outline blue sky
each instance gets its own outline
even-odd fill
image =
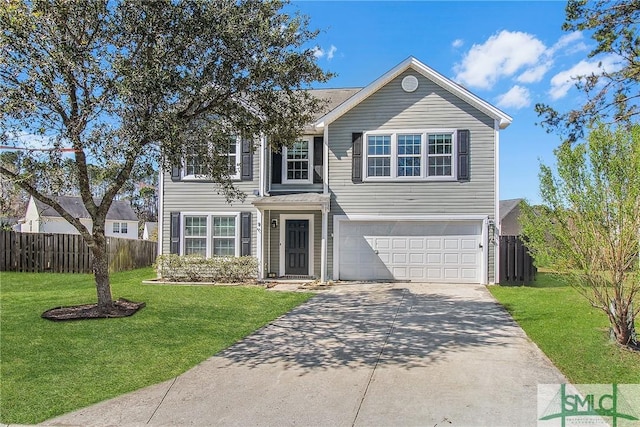
[[[500,199],[523,198],[535,203],[539,202],[538,174],[540,161],[551,166],[554,162],[553,149],[559,145],[560,137],[548,133],[536,123],[540,121],[534,110],[535,103],[545,102],[562,112],[577,106],[583,97],[570,83],[570,76],[589,74],[596,69],[598,61],[587,56],[595,44],[588,34],[562,31],[565,2],[554,1],[538,2],[461,2],[455,1],[443,2],[421,1],[400,2],[380,1],[295,1],[288,6],[310,17],[310,27],[322,30],[316,40],[318,62],[324,69],[337,73],[337,77],[319,87],[364,87],[411,55],[444,75],[459,83],[513,117],[513,123],[500,135]],[[615,67],[613,58],[599,58],[606,67]]]

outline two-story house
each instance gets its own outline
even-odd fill
[[[197,178],[197,161],[188,158],[182,166],[162,175],[160,189],[159,245],[161,253],[200,254],[207,256],[256,256],[259,262],[258,277],[315,277],[321,280],[390,280],[455,283],[465,282],[486,284],[494,281],[498,255],[496,221],[498,211],[499,131],[511,124],[511,117],[414,58],[410,57],[364,88],[313,90],[314,95],[328,101],[328,109],[311,124],[293,147],[274,153],[265,139],[256,142],[256,150],[251,153],[250,144],[238,140],[230,144],[229,159],[237,164],[236,186],[248,195],[245,201],[229,204],[214,189]]]

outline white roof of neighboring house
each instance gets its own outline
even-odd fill
[[[421,74],[438,85],[469,104],[473,106],[498,122],[501,129],[503,129],[510,125],[512,121],[512,117],[475,95],[462,86],[445,77],[419,61],[413,57],[409,57],[391,70],[364,88],[358,91],[339,103],[335,103],[329,111],[321,117],[317,119],[314,125],[319,128],[331,123],[340,117],[391,81],[405,71],[410,68]]]
[[[69,214],[76,218],[85,218],[89,220],[90,216],[83,203],[81,197],[77,196],[56,196],[51,197],[58,202]],[[131,206],[129,201],[123,200],[118,200],[113,202],[107,214],[106,220],[137,221],[137,217]],[[31,199],[34,201],[39,215],[45,217],[61,217],[60,214],[48,205],[32,197]],[[98,198],[93,200],[97,203],[101,202]]]

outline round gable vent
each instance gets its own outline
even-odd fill
[[[414,92],[418,87],[418,80],[415,76],[411,75],[407,75],[409,76],[404,77],[402,81],[402,89],[406,92]]]

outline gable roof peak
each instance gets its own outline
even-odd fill
[[[426,65],[413,56],[407,58],[337,107],[316,120],[314,124],[315,128],[321,128],[331,123],[360,103],[405,71],[410,68],[414,70],[441,87],[489,116],[498,122],[500,129],[504,129],[510,125],[512,121],[511,117],[496,107],[490,104],[474,94],[459,84],[444,76]]]

